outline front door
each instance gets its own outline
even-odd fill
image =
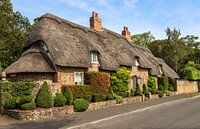
[[[137,77],[135,76],[132,77],[133,83],[133,91],[137,90],[136,89],[137,81]]]

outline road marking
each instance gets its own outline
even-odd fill
[[[120,117],[132,114],[136,114],[135,113],[144,111],[148,110],[152,110],[165,105],[172,104],[185,101],[186,100],[197,98],[199,98],[200,96],[196,96],[189,98],[185,98],[176,100],[163,103],[147,107],[140,109],[139,109],[129,112],[124,113],[109,117],[101,119],[95,121],[82,124],[70,127],[66,128],[68,127],[63,127],[59,129],[74,129],[82,127],[89,125],[95,124],[101,122],[109,120]]]

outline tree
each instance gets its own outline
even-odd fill
[[[185,67],[185,68],[181,70],[181,77],[185,79],[194,80],[199,80],[200,78],[200,65],[198,64],[193,63],[195,62],[188,62],[187,66],[186,64]]]
[[[200,44],[200,42],[196,41],[200,38],[198,36],[192,35],[188,35],[186,36],[181,38],[182,42],[183,40],[187,46],[195,48],[198,48]]]
[[[167,39],[169,40],[171,40],[175,41],[180,39],[181,33],[179,29],[178,31],[175,27],[173,30],[168,27],[165,31],[166,33]]]
[[[135,44],[146,47],[148,47],[151,42],[155,40],[155,37],[151,34],[150,30],[149,32],[145,32],[141,34],[132,35],[131,39],[132,37],[132,43]]]
[[[31,26],[27,18],[21,15],[20,12],[13,12],[12,2],[11,4],[10,0],[1,0],[0,3],[0,18],[1,16],[0,25],[0,63],[2,68],[5,68],[16,60],[20,55],[22,48],[27,37],[31,29]]]

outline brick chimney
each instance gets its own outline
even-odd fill
[[[131,40],[131,34],[128,30],[128,27],[124,26],[124,30],[122,31],[122,35],[126,37],[130,42]]]
[[[90,17],[90,28],[91,28],[98,31],[102,31],[105,29],[103,29],[101,20],[98,16],[98,13],[94,12],[92,12],[92,17]]]

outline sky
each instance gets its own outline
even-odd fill
[[[33,23],[33,19],[42,15],[48,12],[81,25],[89,27],[89,18],[91,15],[92,11],[98,12],[99,16],[102,21],[103,27],[109,29],[118,33],[121,33],[123,26],[128,26],[129,30],[132,34],[137,34],[150,31],[158,39],[167,37],[166,36],[164,31],[167,27],[180,29],[183,36],[190,34],[192,34],[200,37],[200,0],[10,0],[13,4],[14,11],[18,11],[24,16],[28,17],[31,23]]]

